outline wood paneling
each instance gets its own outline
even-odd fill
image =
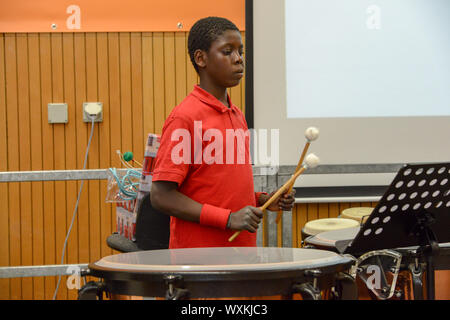
[[[0,34],[0,171],[57,170],[82,169],[91,126],[83,121],[82,102],[103,102],[103,122],[96,124],[87,164],[88,169],[122,167],[115,150],[132,151],[136,160],[142,163],[146,135],[151,132],[160,133],[165,119],[170,112],[192,90],[198,79],[187,52],[187,32],[127,33],[42,33]],[[14,266],[59,264],[66,235],[72,219],[81,181],[47,181],[43,182],[0,183],[0,266]],[[105,202],[107,181],[85,181],[68,243],[63,263],[88,263],[114,253],[106,244],[106,237],[115,231],[115,206]],[[57,277],[0,279],[0,299],[52,299],[57,283]],[[48,124],[47,103],[64,102],[68,104],[68,124]],[[244,83],[230,91],[231,99],[240,109],[244,110]],[[62,278],[56,299],[76,299],[76,290],[66,290],[66,276]]]

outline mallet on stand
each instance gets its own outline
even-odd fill
[[[305,158],[305,163],[299,170],[294,173],[291,177],[283,186],[278,189],[276,193],[271,196],[260,208],[263,211],[275,200],[281,195],[292,185],[293,185],[298,176],[303,173],[307,169],[316,167],[319,163],[319,159],[315,154],[310,154]],[[233,241],[240,233],[242,231],[236,231],[228,240],[229,242]]]

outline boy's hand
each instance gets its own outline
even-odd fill
[[[281,210],[284,211],[288,211],[292,210],[295,200],[295,193],[296,193],[295,189],[292,189],[292,190],[289,194],[285,193],[273,201],[267,209],[268,210],[273,211],[277,211]],[[262,206],[266,201],[270,199],[270,197],[277,191],[274,191],[268,195],[262,194],[259,201],[259,205]]]
[[[237,211],[231,213],[228,221],[227,228],[233,230],[246,230],[253,233],[257,230],[263,216],[263,212],[258,208],[251,206],[247,206]]]

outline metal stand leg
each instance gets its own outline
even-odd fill
[[[427,300],[435,300],[435,282],[434,267],[433,260],[431,255],[430,255],[428,256],[427,257],[427,272],[426,276],[427,288]]]
[[[410,264],[408,267],[411,273],[413,285],[413,292],[414,300],[422,300],[424,299],[423,292],[423,272],[421,267],[420,264],[416,263],[417,264]]]
[[[345,273],[340,273],[337,278],[336,289],[337,296],[335,298],[339,300],[357,300],[358,298],[358,287],[357,287],[355,279],[350,275]]]

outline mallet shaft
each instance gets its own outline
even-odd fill
[[[296,168],[294,173],[298,171],[301,167],[307,152],[310,145],[310,141],[307,141],[305,145],[302,153]],[[281,219],[283,211],[281,210],[279,210],[277,216],[276,221],[277,225]],[[288,193],[290,193],[291,192],[293,188],[293,183],[289,188],[287,192]]]

